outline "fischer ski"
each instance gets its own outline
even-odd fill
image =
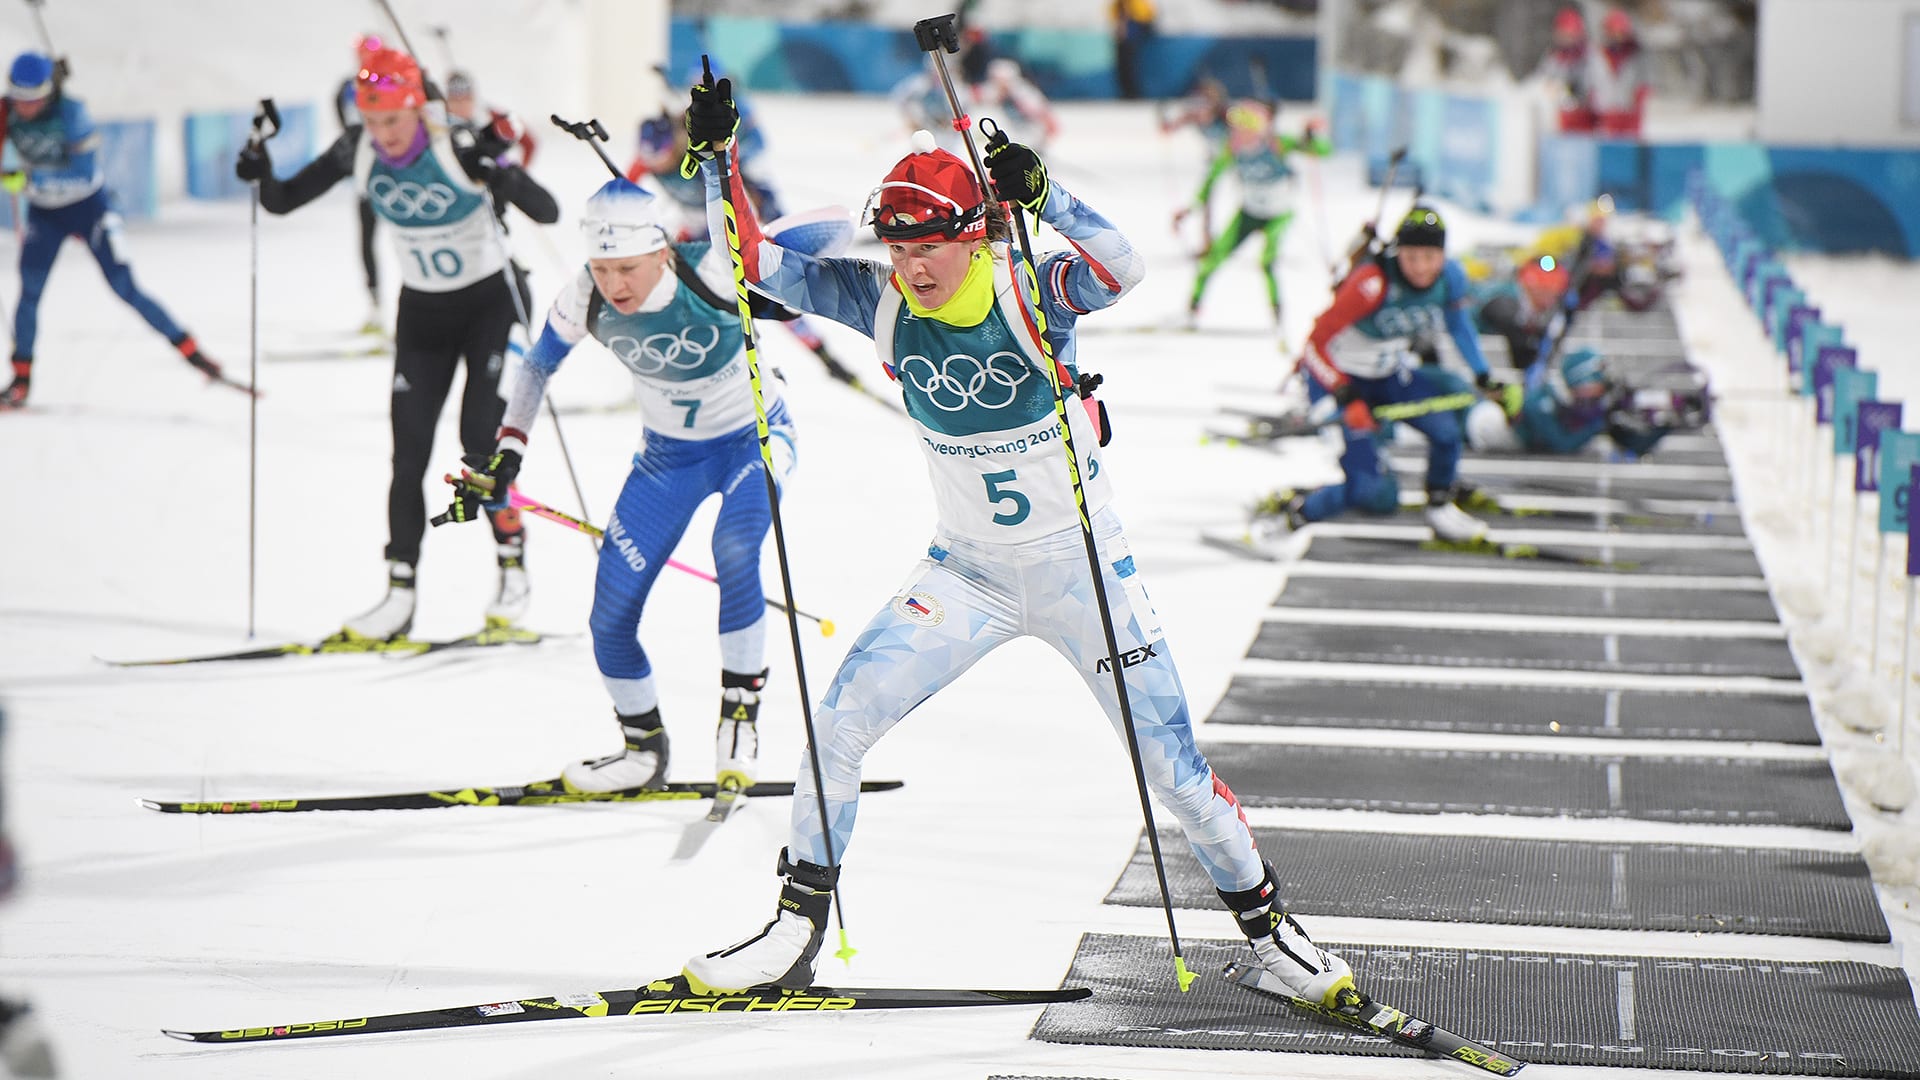
[[[1503,1077],[1518,1074],[1527,1064],[1419,1018],[1354,993],[1354,1003],[1347,1008],[1336,1009],[1292,995],[1277,978],[1257,965],[1238,961],[1225,967],[1226,978],[1256,992],[1279,998],[1299,1013],[1378,1034],[1395,1044],[1437,1056],[1451,1058]]]
[[[513,626],[490,626],[472,634],[449,640],[421,640],[402,637],[389,640],[350,638],[336,635],[316,643],[292,643],[210,655],[142,660],[102,660],[112,667],[173,666],[198,663],[270,659],[283,657],[333,655],[379,655],[393,657],[411,657],[453,649],[536,644],[552,637]]]
[[[228,815],[312,811],[349,811],[427,809],[460,806],[539,806],[599,802],[687,801],[714,798],[720,789],[712,782],[670,783],[656,789],[631,788],[605,792],[570,792],[559,777],[515,786],[463,788],[375,795],[303,798],[226,799],[213,801],[185,801],[139,800],[142,807],[164,813]],[[794,785],[790,781],[755,784],[739,792],[744,797],[769,797],[792,796]],[[891,791],[904,786],[904,781],[863,781],[861,792]]]
[[[1089,989],[1028,990],[837,988],[812,986],[798,990],[762,986],[737,992],[697,993],[682,975],[637,988],[566,994],[403,1013],[196,1032],[162,1029],[166,1036],[187,1041],[225,1045],[281,1042],[297,1039],[618,1016],[708,1015],[742,1013],[786,1014],[891,1009],[1034,1005],[1076,1001],[1092,996]]]

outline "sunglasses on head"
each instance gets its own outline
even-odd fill
[[[901,181],[883,184],[872,192],[863,211],[861,223],[872,227],[878,237],[886,241],[937,238],[946,241],[955,240],[984,218],[986,207],[984,201],[969,208],[963,208],[949,198],[922,186]],[[927,195],[947,205],[944,212],[921,218],[891,203],[879,202],[888,188],[905,188]]]

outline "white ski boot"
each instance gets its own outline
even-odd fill
[[[787,850],[782,848],[776,868],[786,879],[779,898],[777,916],[756,934],[730,947],[690,959],[682,970],[690,986],[698,993],[730,992],[769,984],[796,990],[812,985],[816,958],[823,944],[839,870],[803,861],[790,863]]]
[[[1336,1009],[1350,1006],[1358,997],[1350,967],[1342,958],[1315,945],[1300,925],[1277,904],[1276,872],[1268,862],[1262,882],[1251,889],[1235,892],[1216,890],[1236,917],[1261,967],[1285,984],[1287,991],[1309,1002]]]
[[[657,788],[663,785],[669,758],[669,742],[659,712],[656,708],[634,716],[618,716],[624,739],[624,749],[606,757],[574,763],[563,769],[562,780],[567,790],[574,793],[605,792],[645,788]]]
[[[411,627],[415,608],[415,567],[405,562],[389,560],[389,590],[382,600],[371,609],[348,620],[334,639],[344,643],[372,643],[391,642],[404,637]]]
[[[722,670],[723,693],[716,737],[716,782],[723,787],[735,782],[741,788],[751,786],[755,778],[758,748],[757,717],[761,694],[766,684],[767,670],[751,675]]]
[[[485,613],[486,625],[490,628],[501,628],[513,626],[523,617],[530,603],[530,584],[524,563],[525,538],[523,533],[498,546],[498,562],[500,573],[499,587],[494,599],[488,606]]]
[[[1429,491],[1425,517],[1426,522],[1439,540],[1455,544],[1475,544],[1485,539],[1488,529],[1487,524],[1462,510],[1454,504],[1452,490]]]
[[[1246,543],[1255,554],[1272,561],[1289,562],[1298,559],[1305,551],[1311,539],[1305,531],[1309,523],[1304,517],[1305,497],[1288,488],[1265,495],[1250,508]]]

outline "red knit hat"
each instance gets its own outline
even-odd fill
[[[936,146],[930,133],[923,130],[913,133],[914,150],[896,164],[870,196],[865,213],[882,242],[907,239],[946,240],[976,239],[985,235],[985,202],[978,182],[969,166],[955,155]]]
[[[355,79],[356,106],[363,111],[389,111],[421,106],[426,100],[421,72],[414,59],[399,50],[379,49],[367,57]]]

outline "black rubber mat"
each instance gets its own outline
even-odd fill
[[[1463,685],[1432,681],[1367,682],[1237,675],[1209,718],[1209,722],[1269,725],[1580,737],[1757,741],[1817,746],[1820,740],[1805,696],[1665,692],[1566,687]]]
[[[1730,508],[1723,512],[1692,515],[1636,513],[1628,511],[1585,512],[1559,511],[1530,513],[1496,513],[1473,511],[1495,529],[1543,530],[1590,533],[1601,532],[1628,534],[1679,534],[1742,537],[1746,535],[1738,510]],[[1400,524],[1423,524],[1424,507],[1407,507],[1393,520]]]
[[[1734,496],[1731,479],[1695,478],[1678,479],[1621,472],[1604,477],[1572,475],[1520,475],[1496,457],[1489,456],[1463,460],[1460,473],[1465,480],[1494,494],[1531,492],[1539,494],[1657,500],[1704,500],[1731,501]],[[1393,453],[1394,466],[1404,488],[1422,484],[1425,470],[1424,454],[1417,451]]]
[[[1777,613],[1768,593],[1756,590],[1621,588],[1573,586],[1326,577],[1315,575],[1290,577],[1275,601],[1275,606],[1287,607],[1568,616],[1778,622]]]
[[[1247,655],[1268,660],[1399,664],[1695,676],[1798,678],[1800,674],[1784,639],[1702,638],[1550,632],[1264,622]]]
[[[1541,817],[1616,818],[1698,823],[1788,825],[1847,831],[1851,825],[1827,761],[1695,756],[1612,755],[1396,749],[1225,742],[1210,742],[1204,749],[1218,775],[1228,783],[1241,803],[1252,806]]]
[[[1370,946],[1327,942],[1353,965],[1358,985],[1382,1001],[1534,1064],[1677,1069],[1733,1074],[1862,1077],[1904,1080],[1920,1077],[1920,1018],[1904,971],[1855,962],[1800,962]],[[1034,1028],[1035,1039],[1066,1044],[1225,1050],[1269,1050],[1411,1058],[1415,1053],[1341,1026],[1299,1016],[1275,999],[1235,985],[1218,974],[1228,962],[1250,957],[1244,941],[1184,940],[1185,959],[1200,976],[1186,994],[1176,988],[1166,939],[1089,933],[1082,938],[1065,983],[1094,990],[1089,1000],[1048,1006]],[[1481,1075],[1459,1065],[1446,1075]]]
[[[1279,873],[1279,895],[1294,914],[1444,922],[1801,936],[1884,943],[1891,939],[1865,862],[1855,853],[1654,843],[1614,843],[1256,827],[1257,846]],[[1160,833],[1169,886],[1176,906],[1217,911],[1221,908],[1214,886],[1176,828]],[[1144,833],[1134,857],[1105,901],[1111,905],[1159,907],[1161,898]]]
[[[1507,557],[1499,554],[1428,550],[1417,541],[1317,534],[1311,540],[1305,558],[1326,562],[1482,567],[1495,566],[1561,569],[1584,569],[1627,574],[1650,573],[1695,576],[1762,576],[1759,563],[1752,550],[1726,549],[1665,548],[1655,545],[1624,545],[1605,547],[1590,544],[1538,545],[1548,549],[1547,557]]]

